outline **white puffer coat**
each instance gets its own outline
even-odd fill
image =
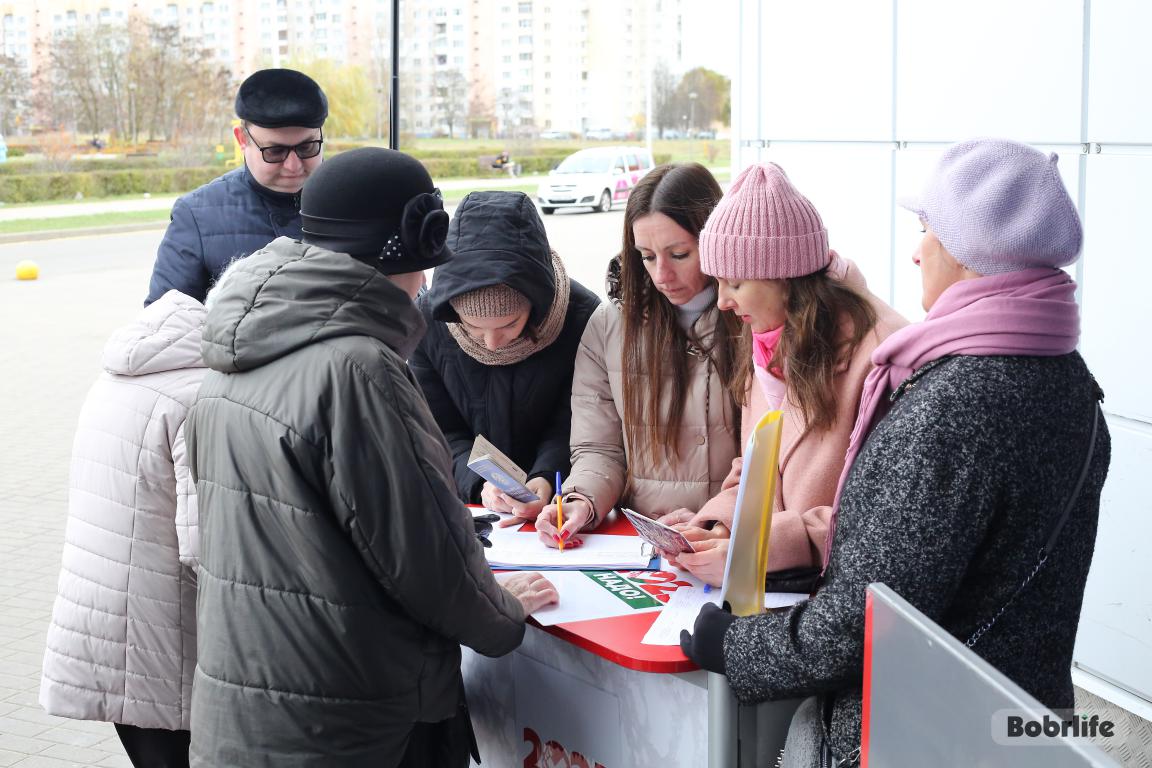
[[[105,372],[90,390],[80,415],[72,456],[68,517],[58,593],[48,634],[39,701],[53,715],[126,724],[147,728],[189,729],[189,709],[196,654],[196,614],[197,516],[194,493],[184,449],[183,424],[204,376],[199,345],[206,311],[198,301],[171,290],[108,340],[103,357]]]

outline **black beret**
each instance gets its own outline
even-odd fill
[[[320,128],[328,115],[327,98],[318,84],[308,76],[292,69],[265,69],[253,73],[240,85],[235,102],[235,110],[238,118],[265,128],[301,127]]]
[[[453,255],[445,244],[449,223],[449,218],[429,173],[419,161],[402,152],[378,147],[364,147],[340,153],[322,163],[305,181],[301,194],[302,241],[354,256],[386,274],[420,271],[445,263]]]

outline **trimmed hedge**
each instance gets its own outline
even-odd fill
[[[43,173],[0,173],[0,201],[11,204],[75,198],[78,192],[86,198],[148,193],[156,194],[187,193],[229,170],[217,165],[194,167],[145,167],[114,170],[91,170]],[[447,178],[482,178],[503,176],[503,171],[481,166],[480,157],[474,153],[461,154],[457,157],[433,157],[420,159],[434,179]],[[514,157],[513,161],[520,164],[524,174],[546,173],[570,153]],[[657,164],[669,162],[671,155],[660,152],[653,157]]]
[[[226,170],[218,166],[208,167],[141,169],[130,170],[63,172],[0,176],[0,201],[7,203],[22,203],[74,198],[78,192],[85,197],[104,197],[131,194],[151,193],[155,194],[187,192],[219,176]]]

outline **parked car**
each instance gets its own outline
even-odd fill
[[[543,140],[566,140],[571,138],[571,133],[564,131],[548,130],[540,132],[539,138]]]
[[[642,177],[655,165],[650,154],[644,147],[612,146],[580,150],[565,158],[538,187],[537,198],[542,212],[547,215],[552,214],[557,208],[588,207],[601,212],[610,210],[615,203],[626,201],[631,191]]]
[[[703,130],[696,133],[695,137],[699,139],[715,139],[716,135],[715,131],[709,130]]]
[[[594,128],[586,131],[584,135],[585,139],[592,140],[612,140],[614,136],[612,129],[606,128]]]

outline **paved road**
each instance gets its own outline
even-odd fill
[[[55,590],[63,539],[71,442],[80,403],[99,371],[101,351],[108,334],[131,318],[141,306],[161,230],[72,238],[0,245],[0,765],[24,768],[63,768],[67,766],[130,766],[110,725],[54,718],[43,713],[36,702],[43,645]],[[604,264],[619,246],[623,213],[615,211],[605,214],[563,213],[545,218],[551,240],[577,280],[602,294]],[[13,280],[16,261],[34,259],[42,272],[38,281],[20,282]]]

